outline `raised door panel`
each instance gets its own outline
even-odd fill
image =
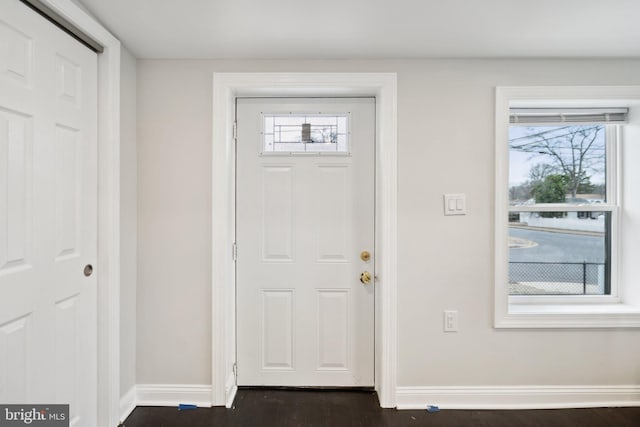
[[[294,315],[295,311],[295,299],[293,290],[262,290],[261,346],[262,348],[262,369],[267,370],[290,370],[294,368],[294,341],[295,319]]]
[[[0,325],[0,401],[5,404],[17,404],[27,402],[29,398],[28,390],[30,377],[30,368],[29,364],[31,348],[30,349],[31,333],[31,315],[26,315]]]
[[[262,215],[263,219],[262,234],[262,262],[294,262],[294,195],[293,191],[294,183],[294,169],[290,166],[264,166],[262,177]]]
[[[80,320],[79,301],[79,295],[75,295],[55,303],[55,344],[56,376],[55,381],[56,403],[68,403],[70,407],[70,426],[78,422],[78,418],[80,383],[78,370],[80,366],[78,358],[82,356],[79,353],[79,324]]]
[[[29,256],[31,251],[32,221],[31,203],[32,197],[32,121],[31,117],[8,110],[0,108],[0,275],[29,268]]]
[[[78,131],[61,125],[57,125],[55,136],[55,175],[54,179],[55,185],[55,239],[56,243],[55,256],[56,262],[79,256],[78,245],[80,222],[80,196],[79,191],[81,187],[79,165],[78,159],[79,155]]]
[[[81,81],[81,70],[79,66],[69,59],[60,54],[57,54],[55,59],[56,79],[56,94],[59,100],[76,107],[80,107]]]
[[[33,59],[32,52],[33,40],[28,36],[1,19],[0,21],[0,76],[10,81],[26,86],[31,86],[32,82],[32,69]]]
[[[341,263],[348,262],[352,230],[351,215],[352,210],[350,192],[350,165],[317,165],[314,171],[313,180],[315,190],[312,195],[313,199],[309,204],[313,206],[312,215],[312,224],[318,262]]]
[[[316,357],[318,370],[348,370],[349,326],[349,292],[346,290],[317,290],[317,311],[316,315],[317,333],[317,353]]]

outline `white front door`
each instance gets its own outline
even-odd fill
[[[97,55],[17,0],[1,0],[0,5],[0,403],[70,404],[70,426],[95,426],[97,422],[97,361],[96,274],[85,276],[85,265],[95,266],[97,251]]]
[[[237,103],[237,192],[236,201],[237,231],[237,385],[310,386],[374,386],[374,279],[375,103],[374,98],[262,99],[238,98]],[[360,281],[363,271],[371,274],[367,284]]]

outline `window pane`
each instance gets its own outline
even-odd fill
[[[524,204],[547,203],[593,204],[606,202],[606,183],[605,174],[606,159],[605,126],[596,124],[586,125],[544,126],[510,126],[509,137],[509,199],[512,206]]]
[[[546,212],[511,212],[509,218],[509,275],[510,295],[610,295],[609,266],[609,256],[610,212],[556,212],[553,217]]]
[[[264,114],[263,119],[263,154],[270,153],[292,154],[299,153],[339,153],[348,154],[348,115],[288,115]]]

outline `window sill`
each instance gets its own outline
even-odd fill
[[[640,328],[640,307],[626,304],[574,304],[570,305],[550,304],[545,305],[539,304],[520,304],[510,303],[508,307],[508,313],[502,316],[496,315],[495,328]]]

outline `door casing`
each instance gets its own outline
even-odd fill
[[[258,97],[371,96],[376,98],[376,224],[375,237],[377,254],[375,270],[377,275],[375,318],[375,388],[378,394],[381,407],[395,407],[397,375],[397,153],[397,78],[395,73],[213,73],[212,185],[212,403],[231,407],[237,391],[235,369],[236,330],[235,325],[235,263],[232,249],[235,239],[235,97]]]

